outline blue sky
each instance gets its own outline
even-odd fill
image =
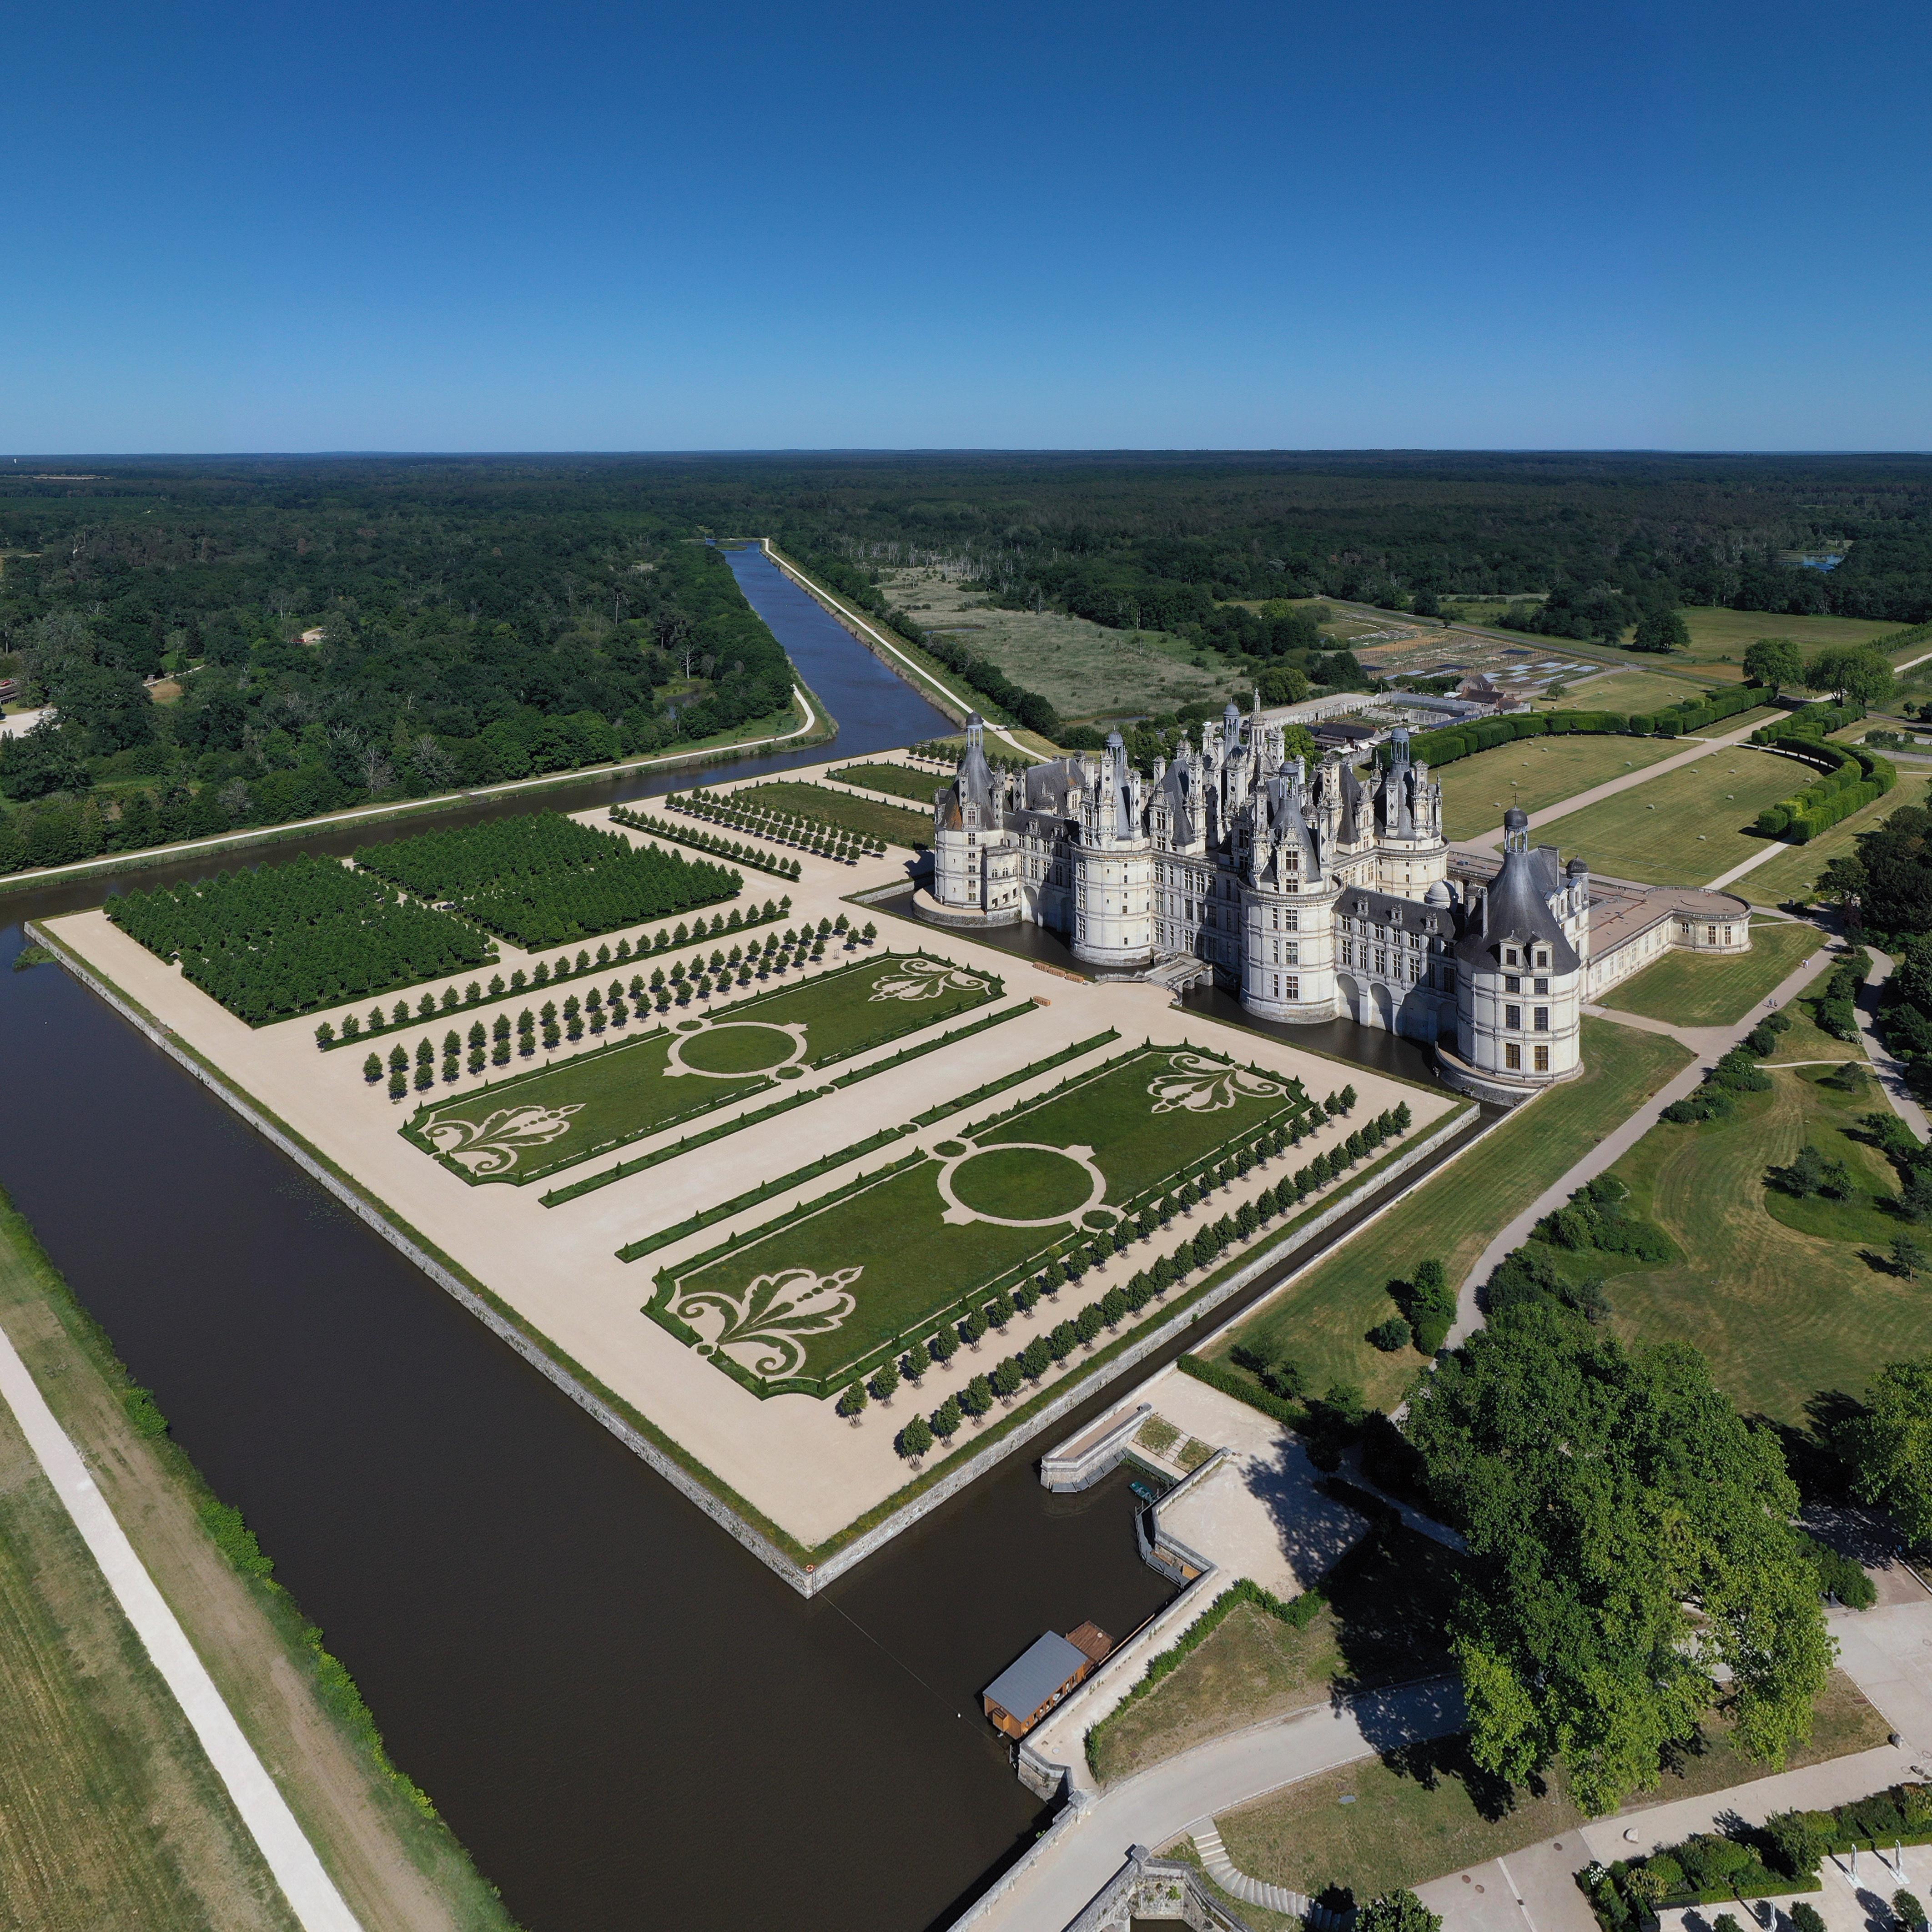
[[[1932,16],[1922,5],[1660,4],[1075,4],[1054,0],[940,8],[505,4],[68,4],[7,16],[8,170],[0,178],[0,452],[1018,447],[1618,447],[1925,449],[1932,442],[1932,154],[1924,136]]]

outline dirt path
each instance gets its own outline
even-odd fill
[[[0,1198],[0,1321],[112,1512],[350,1906],[368,1932],[502,1932],[510,1922],[446,1826],[422,1814],[322,1700],[292,1606],[243,1577],[218,1550],[201,1521],[193,1478],[175,1468],[178,1453],[136,1434],[120,1395],[56,1312],[54,1299],[66,1292],[31,1240],[30,1231]],[[208,1919],[212,1924],[280,1928],[291,1923],[277,1897],[272,1910]],[[77,1921],[169,1928],[202,1922],[197,1917]],[[122,1641],[153,1674],[131,1633],[120,1622]],[[213,1784],[213,1772],[196,1750],[201,1775]]]

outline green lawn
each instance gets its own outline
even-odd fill
[[[1260,1305],[1240,1328],[1204,1352],[1223,1359],[1235,1342],[1262,1338],[1282,1345],[1302,1366],[1313,1390],[1346,1381],[1364,1387],[1370,1402],[1386,1408],[1397,1402],[1424,1360],[1411,1349],[1385,1355],[1365,1342],[1366,1331],[1394,1312],[1385,1285],[1432,1256],[1442,1260],[1452,1282],[1459,1282],[1496,1233],[1689,1060],[1690,1053],[1672,1040],[1586,1016],[1582,1024],[1586,1073],[1529,1102],[1376,1222]]]
[[[1626,713],[1651,712],[1698,695],[1712,688],[1706,680],[1645,669],[1619,669],[1608,664],[1604,675],[1567,680],[1566,695],[1552,704],[1536,703],[1535,709],[1606,710]]]
[[[784,781],[759,784],[727,795],[751,804],[796,814],[910,848],[922,849],[930,844],[932,823],[930,810],[917,812],[805,782]]]
[[[1137,1208],[1139,1196],[1233,1142],[1244,1142],[1305,1100],[1298,1083],[1258,1075],[1196,1050],[1156,1048],[1132,1052],[1024,1108],[859,1186],[800,1207],[765,1230],[659,1275],[654,1305],[758,1376],[826,1378],[937,1316],[964,1295],[1100,1222]],[[782,1322],[758,1291],[760,1282],[782,1282],[802,1312]],[[1174,1239],[1196,1224],[1184,1214],[1175,1222]]]
[[[1529,1844],[1578,1830],[1584,1821],[1557,1773],[1541,1790],[1510,1790],[1476,1769],[1461,1738],[1405,1749],[1321,1774],[1218,1816],[1215,1821],[1235,1867],[1253,1877],[1314,1894],[1330,1883],[1350,1886],[1360,1899],[1468,1869]],[[1732,1743],[1725,1721],[1708,1719],[1696,1746],[1650,1792],[1636,1796],[1625,1810],[1636,1810],[1718,1792],[1768,1774]],[[1792,1770],[1883,1744],[1888,1724],[1842,1672],[1833,1671],[1816,1708],[1811,1742],[1790,1754]]]
[[[1904,628],[1899,622],[1861,620],[1828,616],[1802,616],[1706,607],[1688,607],[1679,610],[1692,638],[1689,652],[1679,662],[1703,662],[1730,657],[1740,662],[1750,644],[1762,637],[1777,637],[1792,639],[1808,652],[1828,645],[1860,645]]]
[[[652,1024],[638,1034],[420,1108],[403,1132],[470,1180],[524,1184],[800,1075],[803,1070],[858,1053],[1000,998],[1004,983],[990,976],[969,974],[923,956],[889,954],[664,1025]]]
[[[1750,830],[1762,808],[1798,791],[1816,775],[1809,767],[1770,752],[1741,746],[1718,751],[1564,818],[1552,829],[1567,858],[1580,854],[1595,872],[1649,883],[1700,886],[1763,849],[1767,841]]]
[[[1446,1671],[1451,1666],[1442,1636],[1456,1561],[1442,1544],[1406,1528],[1360,1545],[1322,1585],[1328,1604],[1300,1629],[1251,1604],[1238,1604],[1176,1670],[1144,1696],[1122,1707],[1089,1733],[1088,1759],[1103,1784],[1130,1777],[1215,1736],[1325,1702],[1334,1691],[1345,1694]]]
[[[1840,1040],[1820,1028],[1811,1017],[1809,1002],[1820,994],[1836,964],[1836,961],[1821,970],[1784,1010],[1792,1024],[1778,1039],[1776,1051],[1768,1065],[1822,1060],[1838,1060],[1864,1058],[1862,1045]]]
[[[890,793],[914,801],[929,809],[938,791],[946,788],[950,781],[943,776],[902,764],[888,762],[844,766],[826,775],[830,782],[849,784]]]
[[[1901,806],[1924,806],[1931,778],[1901,766],[1899,781],[1892,790],[1804,844],[1791,846],[1738,880],[1733,889],[1757,904],[1779,904],[1788,901],[1809,902],[1822,868],[1834,858],[1856,850],[1858,836],[1873,830]]]
[[[1751,950],[1742,956],[1717,957],[1673,950],[1604,996],[1603,1005],[1688,1027],[1723,1025],[1739,1022],[1809,955],[1823,948],[1826,938],[1813,926],[1761,920],[1753,925]]]
[[[1442,784],[1446,832],[1452,839],[1466,839],[1500,830],[1502,812],[1513,805],[1532,812],[1683,751],[1678,740],[1568,734],[1520,740],[1453,761],[1433,773]]]
[[[1889,1163],[1846,1131],[1883,1100],[1870,1081],[1856,1096],[1820,1085],[1830,1067],[1774,1071],[1772,1091],[1744,1096],[1730,1119],[1697,1124],[1659,1124],[1612,1170],[1632,1188],[1634,1208],[1662,1226],[1682,1252],[1679,1262],[1618,1274],[1610,1286],[1616,1328],[1633,1339],[1688,1341],[1710,1358],[1717,1380],[1744,1408],[1802,1426],[1808,1402],[1822,1390],[1860,1394],[1879,1366],[1906,1353],[1926,1330],[1927,1288],[1889,1272],[1881,1258],[1906,1224],[1883,1207],[1897,1192]],[[1860,1192],[1848,1204],[1790,1201],[1767,1190],[1766,1169],[1788,1163],[1807,1141],[1850,1166]]]

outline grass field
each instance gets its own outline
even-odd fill
[[[1603,675],[1567,680],[1565,694],[1558,700],[1537,703],[1538,709],[1609,710],[1626,713],[1650,712],[1681,701],[1712,688],[1707,679],[1685,674],[1677,676],[1655,670],[1606,668]]]
[[[1808,1002],[1820,994],[1834,968],[1828,966],[1820,972],[1784,1011],[1792,1024],[1779,1038],[1776,1052],[1767,1065],[1822,1060],[1840,1061],[1865,1058],[1861,1044],[1840,1040],[1820,1029],[1812,1018]]]
[[[1058,613],[1012,611],[984,608],[978,593],[964,592],[933,569],[886,572],[880,579],[884,593],[928,630],[940,631],[996,665],[1017,682],[1045,696],[1070,720],[1170,711],[1196,699],[1218,701],[1240,689],[1238,673],[1216,654],[1208,654],[1208,670],[1196,668],[1192,649],[1179,638],[1158,632],[1114,629]]]
[[[1500,830],[1502,812],[1513,805],[1531,813],[1683,751],[1681,742],[1652,738],[1565,734],[1522,740],[1453,761],[1433,773],[1442,784],[1446,832],[1451,839],[1465,839]]]
[[[1302,1100],[1298,1084],[1256,1075],[1197,1052],[1162,1047],[1127,1054],[1009,1117],[859,1187],[806,1205],[730,1249],[659,1275],[657,1306],[760,1377],[827,1376],[1069,1236],[1112,1223],[1145,1191],[1232,1142],[1245,1141]],[[822,1312],[786,1327],[769,1316],[760,1282],[782,1281],[800,1302]],[[1175,1242],[1196,1223],[1181,1215],[1172,1234]]]
[[[1221,1337],[1207,1352],[1222,1363],[1234,1342],[1262,1338],[1278,1342],[1303,1366],[1310,1388],[1318,1391],[1343,1381],[1363,1387],[1371,1404],[1387,1408],[1397,1401],[1424,1360],[1410,1349],[1385,1355],[1365,1342],[1366,1331],[1394,1312],[1385,1286],[1427,1257],[1442,1259],[1451,1282],[1458,1284],[1496,1234],[1690,1060],[1689,1052],[1672,1040],[1586,1016],[1582,1023],[1585,1074],[1542,1095],[1492,1130],[1479,1144],[1378,1220],[1366,1234],[1344,1245],[1262,1304],[1234,1334]]]
[[[1901,769],[1899,781],[1892,790],[1804,844],[1790,847],[1740,878],[1732,889],[1758,904],[1781,904],[1786,900],[1808,902],[1820,874],[1833,858],[1855,851],[1858,835],[1872,830],[1900,806],[1924,806],[1932,778]]]
[[[1105,1720],[1090,1736],[1088,1760],[1103,1784],[1132,1775],[1215,1736],[1324,1702],[1330,1696],[1433,1674],[1450,1667],[1441,1636],[1454,1562],[1443,1546],[1408,1529],[1367,1545],[1322,1586],[1330,1600],[1306,1627],[1298,1629],[1250,1604],[1237,1606],[1170,1676]]]
[[[1740,662],[1750,644],[1765,636],[1790,638],[1808,652],[1828,645],[1861,645],[1904,628],[1899,622],[1861,620],[1828,616],[1802,616],[1706,607],[1687,607],[1678,611],[1692,638],[1689,651],[1679,656],[1678,662],[1702,662],[1730,657]]]
[[[1744,1408],[1802,1427],[1808,1402],[1822,1390],[1860,1394],[1876,1369],[1906,1353],[1925,1328],[1926,1288],[1891,1273],[1880,1258],[1906,1224],[1882,1205],[1897,1193],[1890,1164],[1846,1131],[1882,1100],[1869,1081],[1856,1096],[1820,1085],[1829,1067],[1774,1071],[1772,1091],[1743,1096],[1730,1119],[1698,1124],[1659,1124],[1612,1170],[1632,1189],[1634,1208],[1659,1223],[1678,1246],[1683,1259],[1667,1266],[1612,1274],[1609,1287],[1618,1330],[1636,1340],[1688,1341],[1708,1357],[1718,1382]],[[1807,1141],[1848,1165],[1860,1191],[1851,1202],[1790,1202],[1766,1189],[1766,1169],[1789,1162]]]
[[[1700,886],[1763,849],[1766,841],[1749,830],[1761,808],[1798,790],[1814,776],[1810,768],[1768,752],[1741,746],[1720,750],[1562,820],[1555,829],[1565,859],[1580,855],[1598,873],[1645,882]]]
[[[827,773],[830,780],[891,793],[930,808],[938,791],[946,788],[950,781],[943,776],[893,762],[850,765]]]
[[[1000,998],[1003,982],[919,956],[887,954],[722,1007],[713,1013],[656,1024],[638,1035],[420,1108],[403,1131],[470,1180],[522,1184],[802,1074],[802,1070],[868,1049]]]
[[[128,1625],[82,1539],[33,1457],[10,1411],[0,1406],[0,1926],[44,1932],[88,1932],[106,1926],[295,1928],[296,1922],[182,1712]]]
[[[911,849],[922,849],[929,844],[933,824],[930,811],[917,812],[846,794],[806,782],[773,782],[729,794],[778,811],[792,812]]]
[[[1721,1025],[1739,1022],[1808,956],[1826,945],[1826,938],[1810,925],[1761,921],[1753,926],[1751,950],[1744,955],[1719,958],[1675,950],[1612,991],[1601,1002],[1606,1006],[1690,1027]]]
[[[1576,1829],[1585,1821],[1557,1774],[1540,1792],[1501,1786],[1470,1762],[1463,1738],[1449,1738],[1366,1760],[1303,1780],[1215,1820],[1234,1865],[1252,1876],[1313,1894],[1330,1883],[1351,1887],[1360,1899],[1467,1869],[1528,1844]],[[1686,1754],[1654,1791],[1638,1796],[1624,1808],[1634,1810],[1718,1792],[1768,1773],[1731,1742],[1727,1725],[1715,1718],[1706,1721],[1696,1750]],[[1842,1672],[1833,1671],[1816,1707],[1811,1742],[1790,1755],[1789,1769],[1882,1745],[1888,1724]]]

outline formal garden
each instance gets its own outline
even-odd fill
[[[884,857],[886,842],[880,832],[865,830],[847,818],[828,818],[820,811],[809,812],[778,806],[758,797],[759,787],[743,793],[718,793],[700,787],[686,794],[670,794],[664,802],[671,811],[720,825],[751,832],[760,838],[850,863],[861,857]]]
[[[930,809],[916,812],[806,781],[764,782],[727,794],[710,795],[713,802],[754,817],[795,818],[880,843],[919,850],[930,844],[932,822]]]
[[[1003,997],[1003,982],[927,956],[886,954],[629,1037],[621,1036],[635,1007],[640,1017],[656,1003],[652,988],[615,982],[608,996],[593,986],[585,1000],[519,1016],[516,1035],[521,1057],[534,1058],[539,1024],[546,1051],[567,1030],[571,1040],[612,1029],[620,1036],[563,1060],[423,1106],[401,1131],[413,1142],[470,1182],[529,1183],[599,1154],[875,1048]],[[508,1064],[512,1022],[507,1012],[497,1016],[493,1049]],[[426,1034],[418,1050],[424,1087],[434,1082],[434,1041]],[[459,1035],[452,1028],[443,1049],[452,1077]],[[480,1063],[483,1028],[479,1019],[470,1051]]]
[[[484,934],[464,920],[408,901],[383,879],[305,854],[278,865],[221,874],[171,887],[110,896],[103,907],[107,918],[164,962],[180,963],[184,977],[248,1024],[257,1027],[492,962],[497,950]]]
[[[718,856],[732,863],[795,880],[801,873],[800,862],[746,841],[734,840],[694,825],[669,819],[632,807],[614,805],[608,814],[612,822]]]
[[[1201,1048],[1148,1046],[1131,1051],[787,1214],[777,1222],[661,1271],[648,1312],[761,1395],[795,1390],[863,1401],[861,1382],[910,1340],[925,1358],[944,1351],[954,1324],[995,1325],[1140,1240],[1154,1244],[1178,1216],[1189,1216],[1190,1238],[1144,1273],[1138,1300],[1093,1311],[1082,1343],[1210,1259],[1408,1128],[1406,1107],[1381,1115],[1220,1222],[1192,1223],[1192,1208],[1355,1104],[1352,1087],[1318,1105],[1298,1082]],[[1034,1376],[1062,1357],[1042,1337]]]
[[[557,945],[724,901],[740,891],[742,878],[727,867],[655,846],[633,846],[628,839],[547,811],[463,827],[430,831],[358,850],[356,866],[434,904],[451,905],[489,930],[526,950]]]

